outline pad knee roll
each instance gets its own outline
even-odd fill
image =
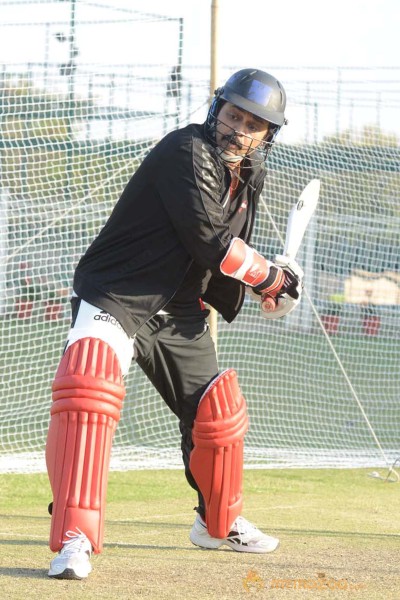
[[[110,346],[101,340],[93,338],[85,338],[77,341],[68,348],[61,361],[52,386],[53,396],[50,424],[46,449],[46,462],[53,495],[52,520],[49,545],[53,551],[61,550],[66,531],[79,529],[87,535],[96,553],[101,552],[104,526],[104,513],[112,439],[120,416],[125,390],[118,359]]]
[[[213,537],[226,538],[233,522],[241,513],[242,505],[243,446],[248,424],[246,403],[238,384],[236,372],[232,369],[228,369],[213,380],[201,398],[192,432],[193,448],[190,458],[190,470],[204,498],[206,506],[206,521],[208,532]]]

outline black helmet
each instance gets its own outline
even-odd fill
[[[271,75],[261,70],[248,68],[240,70],[232,75],[223,86],[215,90],[215,96],[209,110],[206,123],[208,136],[215,141],[215,128],[217,124],[219,111],[225,100],[241,109],[253,114],[269,122],[270,126],[263,152],[264,160],[269,152],[282,125],[287,123],[284,113],[286,105],[286,93],[281,83]]]

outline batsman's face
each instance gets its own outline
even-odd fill
[[[216,142],[218,147],[224,150],[224,152],[235,156],[245,156],[252,152],[262,144],[263,144],[269,128],[268,122],[248,112],[243,110],[228,102],[226,102],[220,110],[217,118],[216,135]]]

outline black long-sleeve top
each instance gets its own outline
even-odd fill
[[[118,319],[128,335],[133,336],[142,324],[161,309],[167,307],[173,311],[180,303],[179,299],[186,301],[188,293],[200,291],[203,300],[211,305],[230,323],[238,314],[244,299],[244,284],[221,274],[219,267],[233,236],[239,236],[248,243],[254,221],[257,202],[262,189],[265,173],[264,166],[242,169],[243,176],[233,203],[229,199],[231,173],[206,138],[203,125],[191,124],[164,137],[149,153],[128,183],[105,225],[78,263],[74,278],[74,289],[78,296],[111,314]]]

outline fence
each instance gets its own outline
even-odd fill
[[[323,182],[320,203],[299,255],[311,303],[305,297],[298,310],[281,322],[271,323],[260,319],[257,306],[247,301],[240,316],[230,327],[219,321],[219,358],[221,367],[236,367],[248,402],[251,424],[247,439],[246,466],[344,466],[388,464],[397,458],[400,439],[399,378],[399,302],[390,295],[377,302],[372,292],[379,277],[398,288],[399,260],[400,191],[398,134],[392,116],[398,109],[399,69],[373,71],[365,69],[317,70],[304,68],[296,71],[264,66],[280,78],[287,88],[289,124],[267,163],[267,179],[263,196],[275,225],[261,205],[253,239],[254,246],[270,257],[281,249],[274,227],[283,233],[289,209],[308,180],[317,176]],[[0,78],[0,162],[2,187],[0,199],[0,326],[2,337],[0,390],[3,400],[0,410],[0,470],[41,470],[50,401],[50,385],[68,330],[70,289],[74,265],[109,214],[127,180],[149,148],[168,130],[205,117],[209,93],[207,69],[182,64],[181,48],[184,25],[181,19],[165,20],[158,16],[132,13],[124,27],[149,27],[154,34],[165,26],[169,43],[161,63],[81,65],[73,48],[86,28],[108,28],[113,20],[68,23],[76,33],[59,40],[61,23],[49,21],[33,24],[44,43],[44,60],[3,65]],[[128,393],[115,442],[112,465],[116,468],[180,466],[177,424],[135,365],[128,379]],[[364,283],[365,298],[355,302],[347,295],[347,282],[356,274]],[[67,59],[52,60],[52,47],[67,45]],[[28,26],[14,23],[0,28],[16,32]],[[236,67],[224,69],[222,80]],[[320,327],[325,324],[330,344]],[[379,442],[371,434],[371,426]]]

